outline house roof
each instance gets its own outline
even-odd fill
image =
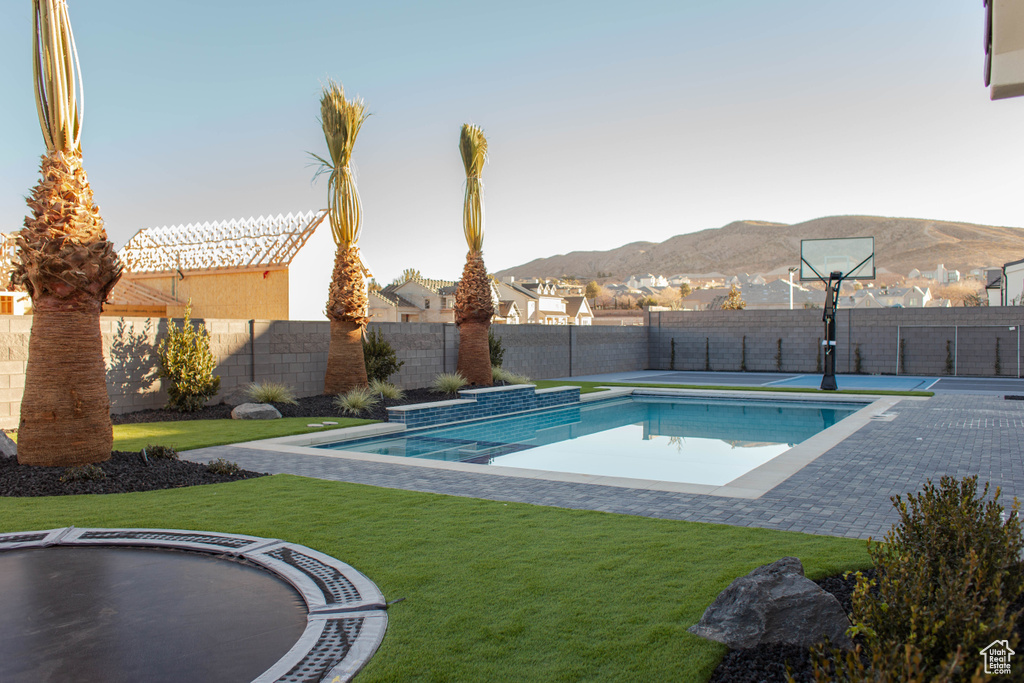
[[[399,283],[394,283],[384,287],[381,291],[393,292],[410,282],[416,283],[435,293],[443,295],[450,295],[454,294],[457,288],[457,282],[452,281],[414,277]]]
[[[499,305],[498,316],[504,318],[508,318],[514,309],[520,316],[521,314],[515,301],[508,300],[499,301]]]
[[[585,305],[585,297],[564,297],[566,304],[566,311],[569,316],[574,317],[580,314]],[[586,309],[590,309],[588,305]]]
[[[129,272],[154,272],[224,268],[257,267],[273,265],[288,265],[327,215],[327,210],[322,211],[244,219],[143,229],[136,233],[120,251],[119,256]]]
[[[419,308],[408,300],[393,291],[388,291],[388,287],[373,293],[393,306],[411,308]]]

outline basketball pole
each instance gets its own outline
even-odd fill
[[[832,271],[827,279],[818,272],[811,264],[801,257],[801,261],[809,267],[826,286],[826,299],[823,313],[824,331],[824,338],[822,342],[824,349],[823,375],[820,390],[833,391],[838,389],[835,375],[836,353],[836,329],[835,312],[838,306],[839,296],[843,280],[850,274],[855,273],[875,255],[873,251],[869,256],[845,274],[841,271]]]

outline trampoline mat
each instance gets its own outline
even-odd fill
[[[250,682],[266,671],[296,643],[307,625],[307,605],[290,585],[264,570],[215,556],[163,549],[84,547],[50,547],[0,552],[0,678],[4,683],[85,681],[124,682]]]

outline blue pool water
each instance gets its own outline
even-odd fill
[[[864,407],[864,403],[810,403],[790,401],[761,401],[651,396],[634,396],[443,427],[412,430],[396,435],[325,444],[319,448],[580,474],[714,485],[724,485]]]

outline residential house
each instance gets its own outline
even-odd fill
[[[1001,306],[1002,298],[1003,274],[1001,269],[989,269],[985,271],[986,292],[987,302],[989,306]]]
[[[498,289],[499,300],[515,302],[522,316],[521,321],[525,323],[542,324],[569,324],[569,317],[566,307],[566,300],[560,296],[554,293],[554,288],[539,286],[530,289],[525,284],[540,284],[538,283],[528,283],[521,285],[515,283],[502,282],[497,285]]]
[[[148,315],[163,317],[181,316],[188,300],[192,301],[192,315],[197,318],[296,320],[323,320],[334,258],[325,258],[325,254],[335,254],[335,248],[325,211],[145,229],[138,231],[118,253],[126,269],[111,294],[111,302],[103,312],[108,315]]]
[[[766,284],[762,276],[748,276],[748,282],[740,287],[741,297],[746,304],[746,310],[782,310],[789,309],[791,300],[790,294],[792,290],[792,307],[797,310],[814,305],[822,305],[824,300],[823,292],[807,288],[795,282],[791,284],[787,279],[778,279]]]
[[[999,305],[1005,306],[1018,305],[1024,305],[1024,259],[1007,263],[1002,267],[1001,274]]]
[[[564,297],[566,304],[566,310],[569,324],[588,326],[592,324],[594,317],[593,313],[586,298],[582,296],[573,296],[571,297]]]
[[[455,323],[455,302],[458,282],[415,277],[400,283],[391,284],[378,291],[369,293],[369,314],[372,322],[404,322]],[[492,302],[496,311],[491,322],[498,323],[507,323],[519,320],[519,308],[503,307],[499,299],[497,285],[492,280],[491,285]]]
[[[656,287],[661,288],[669,285],[668,280],[663,276],[656,276],[649,273],[638,276],[632,275],[625,283],[630,289],[639,289],[643,287]]]
[[[31,301],[27,292],[21,288],[15,288],[10,281],[10,276],[13,266],[13,261],[16,251],[15,234],[6,234],[0,233],[0,315],[23,315],[31,311]]]

